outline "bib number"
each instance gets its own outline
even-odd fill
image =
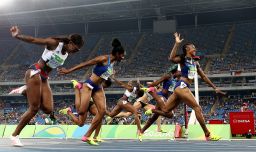
[[[181,82],[180,87],[181,89],[182,87],[182,89],[187,87],[187,85],[183,82]]]
[[[113,74],[113,67],[109,67],[107,71],[101,75],[101,79],[102,78],[106,80]]]
[[[46,64],[50,67],[53,68],[57,68],[59,66],[63,65],[64,61],[63,59],[56,54],[52,54],[52,55],[48,63]]]
[[[190,79],[194,79],[196,72],[196,67],[191,65],[189,66],[188,75],[189,80]]]
[[[128,101],[124,100],[122,102],[124,105],[128,103],[126,102]]]
[[[173,92],[174,90],[174,86],[176,85],[171,85],[168,89],[168,91]]]

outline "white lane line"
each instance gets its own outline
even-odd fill
[[[144,144],[143,145],[139,145],[137,144],[132,146],[130,145],[101,145],[97,147],[103,148],[107,148],[105,149],[111,148],[115,148],[119,147],[122,148],[137,149],[152,149],[161,148],[166,149],[164,148],[179,149],[184,149],[201,148],[210,149],[208,148],[215,149],[220,149],[235,148],[239,148],[237,149],[248,147],[256,147],[256,146],[240,145],[236,144],[232,145],[204,145],[206,144],[200,145],[181,145],[177,144],[173,145],[152,145],[148,146]],[[85,144],[69,144],[55,144],[57,145],[46,144],[46,145],[38,143],[39,144],[28,143],[30,144],[25,144],[25,147],[29,147],[34,148],[44,147],[45,149],[50,148],[53,146],[55,146],[55,148],[63,148],[68,147],[79,148],[91,148],[92,146]],[[12,146],[8,144],[6,145],[0,145],[0,147],[12,147]]]
[[[34,147],[25,147],[28,149],[42,149],[46,150],[55,149],[73,149],[71,150],[80,149],[85,149],[89,150],[91,149],[98,150],[102,149],[109,150],[115,149],[124,150],[135,150],[133,149],[142,150],[159,150],[159,147],[135,147],[137,148],[125,147],[123,148],[118,146],[112,147],[94,146],[96,147],[90,146],[72,147],[49,147],[41,146],[38,146]],[[163,147],[160,149],[164,149],[171,150],[169,149],[178,150],[194,150],[192,149],[198,150],[198,149],[202,150],[209,151],[209,147]],[[235,149],[232,147],[213,147],[215,148],[211,148],[211,150],[240,150],[248,149],[248,147],[236,147]]]
[[[55,147],[45,149],[45,147],[42,147],[42,151],[52,150],[56,150],[56,151],[58,150],[63,151],[64,149],[66,150],[81,151],[79,150],[88,151],[130,151],[133,149],[127,148],[120,149],[118,148],[105,149],[103,148],[100,149],[96,148],[92,149],[92,148],[81,149],[63,148],[65,149],[61,148],[53,148]],[[150,151],[154,152],[165,151],[163,152],[168,151],[172,151],[179,152],[188,151],[187,149],[139,149],[136,151],[141,152],[145,152],[143,151],[147,152]],[[230,150],[224,149],[219,149],[219,151],[242,151],[240,152],[249,150],[251,149],[228,149]],[[209,152],[209,149],[190,149],[189,151],[196,152],[200,151],[204,152],[208,150]],[[212,151],[216,151],[218,149],[211,149]],[[36,150],[36,149],[30,149],[32,150]],[[25,149],[28,150],[29,150],[29,149]],[[40,149],[37,149],[37,151],[38,150]]]

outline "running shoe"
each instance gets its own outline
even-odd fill
[[[150,87],[148,88],[144,87],[139,89],[143,90],[145,92],[155,92],[156,90],[156,88],[154,87]]]
[[[93,139],[95,142],[104,142],[106,141],[100,138],[101,137],[97,137]]]
[[[67,112],[72,112],[71,108],[69,107],[67,108],[66,108],[59,110],[59,114],[67,115],[69,113]]]
[[[22,86],[18,88],[13,89],[10,93],[9,91],[9,95],[14,94],[21,94],[26,90],[27,86],[25,85]]]
[[[185,129],[184,138],[188,138],[188,129]]]
[[[204,138],[208,141],[217,141],[221,139],[221,137],[216,135],[211,135],[207,137]]]
[[[144,87],[140,88],[142,90],[145,92],[147,92],[148,88]]]
[[[16,147],[23,147],[24,146],[21,142],[18,135],[16,136],[11,136],[10,138],[12,142],[12,145]]]
[[[149,87],[148,90],[148,92],[156,92],[156,88],[154,87]]]
[[[106,117],[107,125],[109,125],[112,121],[114,119],[109,116]]]
[[[81,140],[84,142],[88,143],[89,145],[98,146],[100,145],[93,140],[93,139],[83,136]]]
[[[168,132],[166,131],[162,129],[159,131],[157,132],[166,133]]]
[[[145,111],[145,115],[149,116],[153,114],[152,109],[149,109]]]
[[[138,138],[140,142],[142,142],[143,134],[144,133],[138,132]]]
[[[82,84],[80,83],[76,80],[71,80],[72,85],[73,83],[73,88],[81,89],[82,88]]]

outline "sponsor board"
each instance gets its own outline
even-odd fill
[[[236,134],[247,134],[249,132],[253,133],[255,132],[254,125],[254,113],[252,112],[231,112],[229,113],[230,117],[230,123],[231,133],[235,135]]]

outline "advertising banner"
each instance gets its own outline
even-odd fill
[[[246,133],[251,132],[253,134],[255,133],[254,124],[254,113],[252,112],[231,112],[229,113],[230,117],[230,122],[231,134],[248,134]]]

